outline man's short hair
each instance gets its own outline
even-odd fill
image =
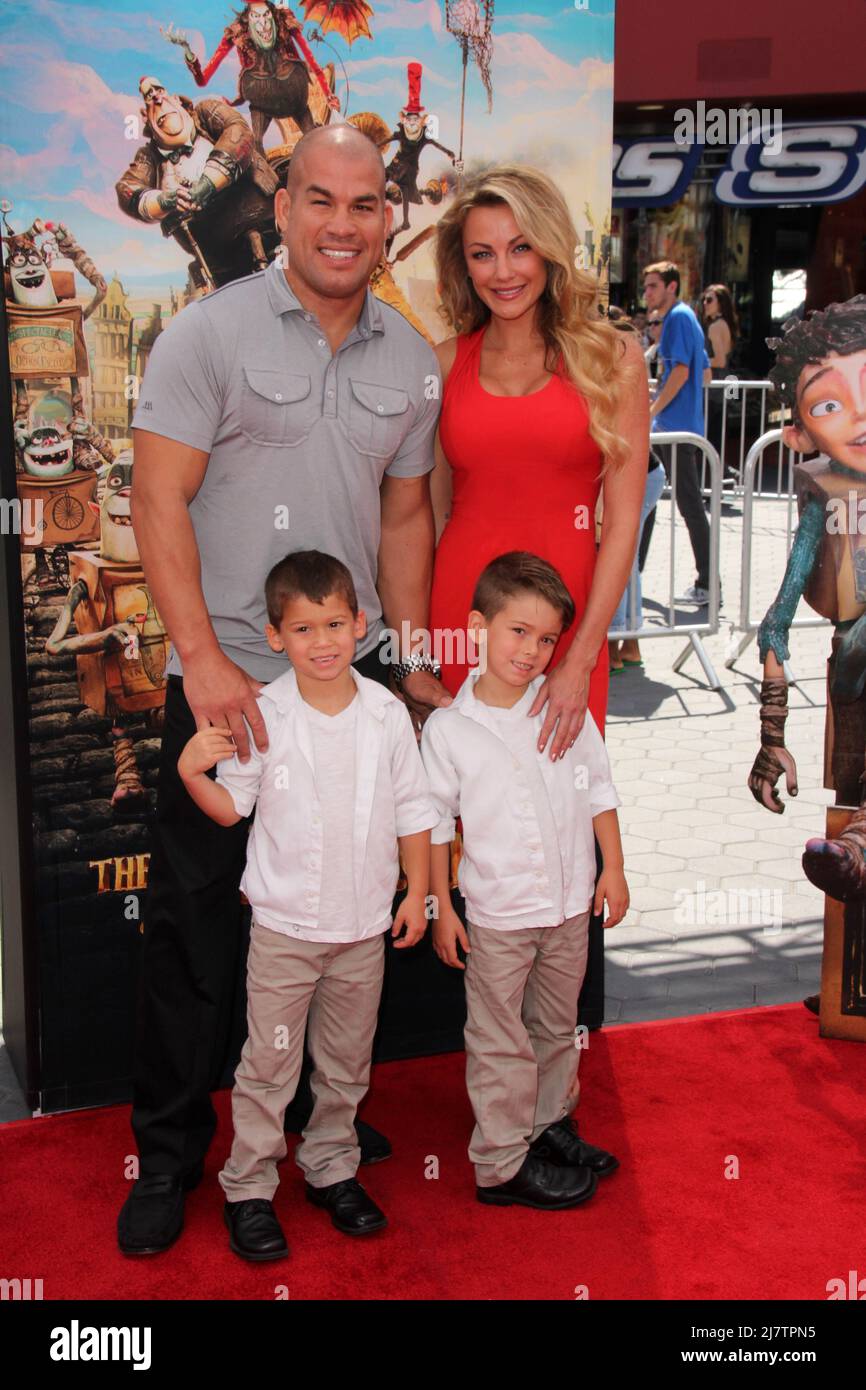
[[[650,274],[657,274],[666,286],[675,282],[677,296],[679,296],[681,284],[680,272],[678,266],[670,261],[660,261],[647,266],[642,273],[643,280]]]
[[[321,603],[335,593],[343,597],[354,618],[358,616],[358,605],[355,587],[349,570],[344,563],[332,555],[315,550],[299,550],[289,554],[272,567],[265,581],[265,598],[269,621],[276,628],[280,624],[286,603],[301,596],[312,602]]]
[[[526,551],[513,551],[501,555],[488,564],[478,579],[470,606],[484,615],[488,622],[502,609],[508,599],[529,591],[545,600],[561,615],[563,631],[571,625],[575,614],[574,602],[558,571],[551,565],[536,555]]]
[[[831,354],[846,356],[866,349],[866,294],[860,294],[843,303],[832,303],[822,310],[812,311],[806,319],[790,318],[783,325],[781,337],[766,339],[767,346],[776,351],[776,362],[767,374],[782,405],[791,406],[795,421],[799,419],[797,408],[797,387],[802,371],[808,366],[820,363]]]

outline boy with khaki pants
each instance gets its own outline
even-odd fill
[[[366,1235],[385,1226],[387,1218],[355,1179],[360,1153],[354,1125],[356,1110],[368,1087],[371,1053],[383,978],[384,948],[398,876],[398,842],[409,887],[391,928],[398,947],[414,946],[425,933],[430,831],[436,820],[408,710],[392,693],[351,668],[356,641],[366,630],[349,571],[339,560],[314,550],[292,553],[272,569],[266,582],[268,644],[287,653],[292,668],[261,691],[258,700],[267,727],[268,749],[240,762],[227,729],[200,730],[185,747],[178,767],[191,796],[212,819],[228,825],[256,809],[241,886],[254,913],[247,974],[248,1035],[236,1073],[232,1104],[235,1143],[220,1177],[232,1250],[249,1261],[284,1258],[289,1252],[271,1201],[278,1185],[277,1164],[287,1153],[282,1121],[299,1079],[307,1023],[314,1109],[295,1156],[306,1178],[306,1200],[329,1211],[334,1226],[347,1234]],[[216,781],[206,774],[218,763]]]
[[[556,569],[528,552],[509,552],[490,563],[479,578],[467,626],[483,655],[450,706],[434,711],[423,728],[422,753],[439,822],[432,833],[431,890],[438,907],[432,935],[439,959],[466,972],[467,1022],[466,1029],[467,1085],[476,1121],[468,1152],[475,1167],[478,1200],[490,1204],[562,1209],[591,1198],[600,1177],[619,1167],[615,1157],[581,1140],[569,1119],[578,1097],[577,1001],[585,970],[590,906],[599,914],[608,901],[607,927],[621,921],[628,907],[614,789],[604,743],[590,712],[572,748],[555,762],[537,750],[543,715],[528,716],[558,638],[574,617],[574,605]],[[458,814],[464,829],[458,882],[466,901],[467,929],[449,904],[449,846]],[[594,831],[605,866],[595,889]],[[458,943],[467,955],[465,968],[457,955]]]

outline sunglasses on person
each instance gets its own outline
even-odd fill
[[[708,294],[703,296],[702,302],[705,304],[712,302],[716,299],[716,294]]]
[[[650,330],[659,329],[663,326],[661,320],[649,320],[647,323],[647,329]]]

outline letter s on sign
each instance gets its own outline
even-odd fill
[[[850,197],[866,185],[866,119],[843,122],[803,123],[784,127],[781,133],[781,148],[775,153],[762,144],[743,141],[732,149],[728,165],[716,180],[714,192],[720,202],[730,205],[769,205],[794,202],[827,203]]]

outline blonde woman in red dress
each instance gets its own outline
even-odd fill
[[[437,347],[444,387],[432,491],[438,538],[429,618],[436,656],[441,651],[443,685],[454,695],[467,675],[466,647],[442,638],[444,633],[464,633],[476,579],[488,562],[503,552],[527,549],[558,568],[577,606],[575,624],[561,639],[530,715],[546,707],[540,746],[560,758],[575,741],[589,707],[600,730],[604,731],[608,684],[607,630],[628,580],[634,557],[645,481],[649,424],[646,370],[637,338],[617,332],[599,312],[596,278],[576,268],[577,234],[562,193],[543,172],[520,165],[498,165],[465,185],[437,226],[436,259],[443,314],[456,333]],[[595,513],[600,491],[604,499],[600,546],[595,542]]]

